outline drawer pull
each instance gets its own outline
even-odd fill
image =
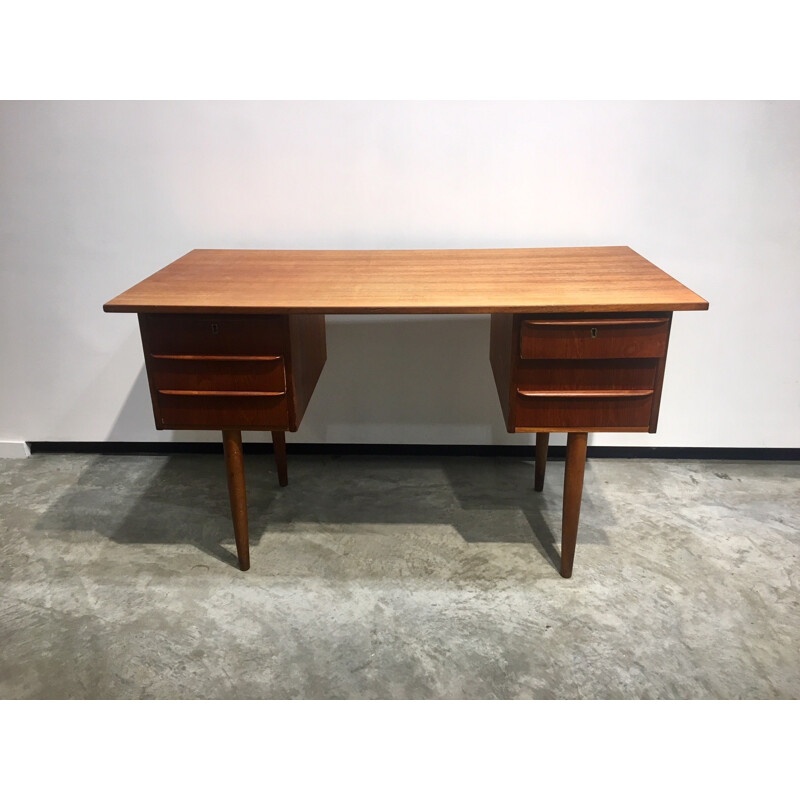
[[[530,327],[580,326],[584,327],[589,326],[593,327],[642,325],[651,326],[667,323],[667,318],[628,318],[626,319],[586,319],[528,320],[524,321],[525,326]]]
[[[522,396],[528,398],[563,399],[586,398],[596,398],[605,399],[639,397],[645,397],[650,396],[654,393],[652,389],[643,390],[639,389],[633,389],[627,390],[621,389],[599,390],[531,390],[517,389],[517,393]]]
[[[219,397],[278,397],[286,395],[285,391],[277,391],[273,392],[267,391],[230,391],[208,390],[173,390],[159,389],[158,393],[162,395],[184,396]]]
[[[236,356],[226,355],[222,356],[210,355],[183,355],[161,354],[150,354],[153,359],[180,360],[211,361],[273,361],[280,360],[282,356],[267,355],[269,356]]]

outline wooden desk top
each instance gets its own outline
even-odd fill
[[[193,250],[104,305],[105,312],[263,313],[507,313],[702,310],[708,308],[708,302],[627,247],[529,249],[329,251]]]

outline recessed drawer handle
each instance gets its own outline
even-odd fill
[[[277,397],[286,395],[286,391],[273,392],[265,391],[224,391],[202,390],[173,390],[159,389],[158,393],[162,395],[185,396],[218,397]]]
[[[552,320],[525,320],[524,324],[529,327],[579,326],[583,327],[592,326],[592,327],[642,325],[651,326],[662,324],[667,322],[666,318],[631,318],[629,319],[596,319]]]
[[[645,397],[653,395],[653,390],[619,390],[615,389],[609,390],[529,390],[517,389],[517,393],[523,397],[532,398],[561,399],[582,398],[596,398],[605,399],[639,397]]]
[[[275,356],[271,355],[265,356],[235,356],[227,355],[223,356],[209,355],[185,355],[163,354],[151,354],[151,357],[155,359],[180,360],[211,361],[274,361],[281,360],[282,356]]]

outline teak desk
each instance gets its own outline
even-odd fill
[[[325,314],[412,313],[491,314],[490,360],[508,432],[536,432],[535,490],[542,491],[550,432],[568,432],[562,526],[561,575],[571,577],[579,518],[588,431],[656,431],[672,311],[707,309],[709,303],[627,247],[528,249],[377,251],[302,251],[194,250],[104,305],[105,312],[137,312],[157,429],[216,429],[222,432],[236,545],[241,570],[249,569],[249,543],[241,431],[271,430],[280,485],[287,485],[285,431],[297,431],[326,359]]]

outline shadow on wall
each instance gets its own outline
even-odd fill
[[[157,437],[146,370],[144,365],[143,356],[140,356],[142,363],[134,381],[106,439],[113,442],[130,440],[136,437],[137,432],[143,433],[149,429],[153,432],[152,440]]]
[[[281,535],[280,551],[286,546],[300,561],[278,561],[270,568],[275,574],[313,575],[325,569],[325,552],[305,563],[303,549],[315,548],[314,536],[327,533],[329,541],[346,540],[356,577],[385,576],[393,567],[380,564],[384,556],[394,557],[403,576],[419,571],[418,578],[431,573],[424,560],[417,562],[414,540],[453,531],[468,545],[530,545],[558,571],[563,472],[563,461],[549,465],[545,493],[534,493],[532,464],[514,458],[290,457],[290,486],[279,490],[272,457],[259,455],[246,457],[251,548],[257,548],[265,536]],[[74,484],[51,504],[37,522],[37,528],[56,533],[64,542],[85,540],[87,533],[97,533],[124,545],[189,543],[226,564],[236,566],[223,458],[214,456],[141,456],[91,457]],[[592,487],[592,465],[588,465],[579,542],[608,543],[604,532],[614,521],[600,487]],[[442,555],[433,543],[440,569],[456,569],[440,563],[459,554],[444,546]],[[503,561],[495,563],[500,578]]]
[[[441,444],[529,443],[531,437],[507,434],[489,362],[489,315],[446,315],[439,317],[338,317],[327,316],[328,359],[299,431],[289,439],[310,442]],[[149,429],[155,432],[146,375],[143,364],[107,438],[113,442],[139,438]],[[173,431],[169,434],[174,441],[217,441],[220,435],[210,432]],[[268,441],[268,435],[253,433],[251,439]]]

